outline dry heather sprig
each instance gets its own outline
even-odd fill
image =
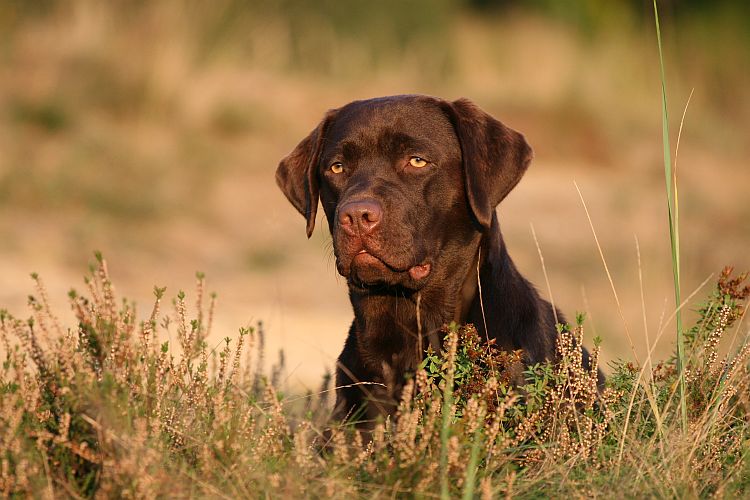
[[[172,386],[172,375],[174,368],[169,352],[166,348],[163,348],[159,355],[156,365],[156,372],[155,376],[156,384],[156,397],[155,416],[157,421],[162,421],[164,416],[163,410],[163,406],[166,400],[165,396]]]
[[[345,466],[349,465],[350,459],[350,444],[347,442],[345,432],[341,429],[333,429],[331,437],[331,443],[333,450],[333,462],[338,465]]]
[[[117,314],[114,287],[111,281],[106,260],[103,259],[100,254],[97,253],[97,259],[99,264],[98,271],[99,282],[101,283],[102,295],[104,309],[106,312],[105,318],[113,325],[122,326],[118,323],[119,317]]]
[[[461,442],[456,434],[449,438],[448,445],[448,466],[450,471],[458,473],[463,470],[461,449]],[[459,482],[462,480],[463,476],[459,476]]]
[[[707,336],[699,353],[700,361],[693,364],[694,368],[689,367],[685,368],[686,376],[687,383],[704,382],[705,375],[715,377],[720,370],[721,366],[717,366],[718,348],[721,338],[729,324],[733,308],[728,304],[722,304],[717,313],[718,319],[714,328]]]
[[[184,355],[183,359],[186,361],[192,352],[192,343],[191,332],[188,331],[187,320],[187,310],[185,302],[185,293],[181,290],[178,294],[174,304],[177,323],[177,336]]]
[[[495,454],[495,450],[510,447],[515,440],[511,440],[511,438],[504,435],[499,443],[498,438],[502,424],[505,420],[506,412],[516,404],[519,400],[519,396],[514,393],[510,393],[506,398],[501,405],[496,408],[490,415],[490,423],[487,428],[486,454],[489,458],[493,458]]]
[[[536,448],[527,453],[523,460],[526,464],[540,462],[547,456],[550,460],[557,461],[573,457],[588,459],[601,443],[606,433],[607,425],[614,413],[600,410],[607,404],[598,394],[598,356],[590,357],[590,367],[585,367],[582,350],[583,328],[580,323],[574,330],[562,329],[558,336],[556,345],[558,357],[558,361],[554,367],[554,377],[556,381],[549,389],[541,409],[522,420],[516,428],[516,434],[510,444],[514,446],[533,437],[538,443],[548,445],[544,448]],[[542,430],[537,436],[537,428]]]
[[[64,332],[57,317],[52,311],[47,290],[42,280],[37,274],[33,272],[32,277],[35,282],[35,287],[40,300],[32,296],[29,297],[29,304],[32,310],[40,340],[37,346],[43,357],[45,350],[56,352],[57,369],[61,371],[68,378],[72,378],[81,367],[76,354],[76,342],[74,333],[70,330]],[[29,322],[29,329],[33,329],[34,325]],[[9,348],[6,336],[6,347]]]
[[[743,371],[747,371],[747,364],[750,357],[750,342],[746,342],[743,346],[727,365],[727,374],[726,379],[739,379],[738,374]]]
[[[210,299],[208,311],[208,318],[205,330],[205,337],[209,338],[212,331],[215,309],[217,301],[217,295],[214,291],[210,295]]]
[[[141,331],[141,355],[145,357],[148,353],[150,348],[153,348],[152,343],[156,342],[156,330],[161,309],[161,302],[166,289],[165,287],[154,287],[154,294],[155,298],[151,313],[148,320],[142,324]]]
[[[465,408],[463,417],[465,424],[465,436],[476,436],[477,430],[485,424],[486,407],[484,405],[477,397],[472,397],[467,404]]]
[[[307,421],[302,421],[295,431],[294,436],[294,460],[297,465],[304,470],[310,469],[315,465],[314,454],[311,444],[311,424]]]
[[[88,289],[91,298],[86,302],[90,307],[91,316],[96,317],[105,317],[105,313],[99,309],[104,302],[101,296],[99,288],[99,282],[94,275],[94,277],[85,277],[84,282]]]
[[[195,417],[209,410],[209,404],[211,399],[207,397],[208,391],[207,354],[205,344],[202,344],[199,355],[201,360],[197,368],[190,376],[190,383],[186,388],[188,408],[190,409],[189,413]],[[216,412],[218,407],[214,404],[210,409]]]
[[[711,375],[716,375],[716,368],[717,350],[720,339],[728,325],[732,311],[732,308],[726,304],[721,307],[719,314],[719,319],[718,324],[708,337],[703,348],[705,353],[707,353],[706,367]]]
[[[203,325],[204,313],[204,298],[205,276],[203,272],[196,272],[196,283],[195,287],[196,291],[196,302],[195,306],[197,314],[197,320],[198,324]]]
[[[228,336],[224,339],[225,345],[223,349],[219,355],[219,366],[217,380],[217,386],[222,386],[225,382],[225,378],[227,361],[231,353],[231,345],[230,347],[231,340]]]
[[[420,430],[421,437],[417,444],[415,456],[423,456],[431,445],[439,438],[439,425],[442,409],[441,399],[432,394],[430,399],[423,399],[422,405],[427,407],[426,413],[421,424]]]
[[[419,408],[414,406],[413,397],[415,385],[415,379],[409,379],[402,389],[401,401],[396,416],[396,429],[393,446],[395,451],[399,457],[401,467],[407,467],[417,460],[417,440],[419,432],[420,422],[422,414]]]
[[[585,368],[582,355],[583,333],[583,325],[578,325],[572,332],[562,331],[558,339],[558,354],[561,360],[559,369],[564,377],[565,383],[556,386],[551,393],[550,407],[556,410],[556,420],[559,425],[561,439],[559,445],[553,447],[553,457],[560,459],[577,455],[587,459],[605,436],[606,418],[599,420],[582,410],[593,410],[598,399],[597,358],[592,356],[590,370]],[[570,434],[576,434],[575,440]]]
[[[446,380],[453,380],[456,368],[456,357],[458,345],[458,340],[459,340],[457,331],[450,329],[445,339],[446,361]],[[441,390],[445,390],[445,388],[441,386]]]
[[[589,406],[596,400],[598,393],[598,381],[597,377],[598,363],[598,348],[594,348],[596,355],[590,358],[590,368],[587,370],[583,361],[583,325],[579,325],[571,332],[564,329],[559,335],[557,341],[557,351],[560,361],[557,369],[559,374],[563,375],[566,382],[566,388],[572,401],[585,406]]]
[[[253,368],[252,364],[253,352],[256,348],[256,333],[254,327],[247,327],[243,329],[247,332],[247,345],[244,350],[244,364],[240,362],[240,369],[238,375],[238,383],[245,387],[252,389],[253,383]]]
[[[355,458],[354,463],[356,467],[361,468],[367,464],[371,460],[374,453],[374,445],[372,441],[369,441],[366,446],[363,446],[362,437],[362,433],[355,433],[355,448],[361,450]]]
[[[435,460],[431,460],[422,467],[420,471],[421,477],[415,488],[416,492],[426,492],[432,490],[436,479],[439,468],[439,462]]]
[[[230,373],[227,379],[227,385],[237,385],[239,381],[238,379],[240,374],[240,363],[243,349],[245,342],[245,337],[249,336],[249,331],[244,328],[240,328],[239,335]]]
[[[491,480],[491,476],[487,475],[480,480],[480,494],[481,500],[491,500],[494,498],[492,488]]]
[[[283,411],[283,408],[279,400],[275,389],[271,384],[267,384],[265,388],[264,397],[264,403],[267,407],[265,414],[265,422],[258,448],[260,453],[266,453],[271,456],[278,456],[283,452],[284,446],[284,440],[289,437],[290,431],[289,426]]]
[[[708,302],[698,309],[699,318],[695,326],[687,332],[690,344],[694,349],[693,358],[688,367],[688,379],[693,382],[705,379],[705,375],[711,375],[714,379],[726,366],[728,361],[716,364],[718,345],[725,330],[741,317],[743,312],[743,303],[750,295],[750,286],[744,284],[748,276],[745,272],[733,278],[733,268],[725,267],[719,278],[715,289],[710,296]]]
[[[374,453],[379,453],[384,450],[387,445],[387,436],[388,432],[385,424],[390,421],[386,419],[386,422],[377,422],[372,432],[372,441],[373,445]]]
[[[6,310],[0,310],[0,340],[2,340],[2,344],[6,357],[10,355],[11,351],[10,336],[8,329],[8,324],[10,321],[9,316]]]
[[[433,388],[434,387],[429,378],[425,369],[423,368],[418,368],[415,374],[416,388],[416,393],[424,399],[428,399],[432,396]]]
[[[43,331],[48,332],[47,321],[51,324],[58,338],[64,337],[63,330],[58,319],[51,309],[48,293],[41,278],[34,272],[32,275],[37,293],[40,298],[39,304],[41,308],[37,317]],[[49,337],[44,339],[49,341]]]
[[[40,376],[45,377],[48,373],[48,362],[45,353],[38,340],[35,332],[33,320],[30,319],[25,323],[19,320],[14,321],[12,327],[13,331],[18,339],[21,340],[22,344],[36,366]]]
[[[250,372],[251,363],[248,361],[246,370],[248,370],[248,374],[253,373],[248,377],[251,381],[252,389],[252,394],[259,394],[263,379],[263,375],[265,351],[265,330],[262,322],[258,320],[256,332],[256,359],[254,372]],[[248,352],[248,357],[250,353]]]

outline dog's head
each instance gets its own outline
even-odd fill
[[[449,102],[428,96],[407,95],[356,101],[336,110],[329,111],[319,125],[280,163],[276,173],[277,183],[290,201],[307,219],[307,235],[312,235],[319,199],[326,214],[333,240],[337,269],[352,287],[365,288],[376,286],[397,287],[416,290],[424,286],[439,267],[466,247],[476,234],[490,227],[495,208],[518,182],[530,163],[532,152],[522,135],[510,129],[465,99]]]

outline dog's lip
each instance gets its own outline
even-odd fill
[[[431,266],[429,263],[425,262],[411,266],[407,266],[399,267],[388,262],[388,261],[374,253],[364,246],[363,248],[353,255],[352,262],[381,264],[390,270],[397,273],[403,273],[407,272],[416,280],[426,277],[430,272]]]
[[[416,282],[422,281],[428,277],[432,271],[432,267],[431,263],[426,261],[415,265],[404,268],[399,268],[390,264],[383,259],[372,253],[367,248],[362,248],[356,253],[352,259],[352,263],[357,265],[372,266],[381,266],[397,273],[407,273],[412,280]]]
[[[362,249],[352,258],[352,263],[367,265],[379,265],[383,267],[389,267],[384,261],[366,250]]]
[[[370,250],[365,246],[364,246],[352,256],[352,263],[373,264],[379,264],[391,270],[399,271],[383,259],[376,254]]]
[[[382,279],[390,280],[396,277],[387,278],[388,272],[408,277],[413,285],[420,285],[426,282],[432,272],[432,263],[428,258],[416,264],[409,264],[399,265],[391,262],[386,258],[380,256],[378,252],[369,247],[363,240],[358,247],[354,249],[349,255],[351,256],[347,267],[339,267],[339,271],[342,275],[351,277],[353,273],[357,273],[357,268],[361,272],[367,269],[378,274],[382,274]]]

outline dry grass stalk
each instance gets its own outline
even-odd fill
[[[655,422],[642,387],[635,383],[636,366],[616,368],[608,388],[600,393],[597,387],[598,347],[592,350],[590,367],[583,365],[583,326],[562,330],[557,343],[558,364],[529,367],[520,386],[513,389],[509,381],[518,375],[516,354],[474,343],[471,327],[448,329],[442,354],[436,354],[405,383],[396,418],[378,422],[367,436],[346,428],[334,429],[329,457],[312,448],[319,402],[297,409],[276,385],[279,375],[266,379],[259,368],[263,353],[251,352],[263,343],[251,330],[241,330],[236,345],[226,342],[213,369],[204,335],[210,312],[191,321],[183,293],[177,296],[173,320],[160,319],[160,290],[148,320],[137,330],[134,306],[123,302],[119,309],[104,261],[86,285],[95,292],[87,298],[71,293],[71,303],[80,327],[59,335],[41,281],[37,281],[38,302],[31,303],[35,320],[27,323],[0,312],[0,339],[7,353],[0,369],[0,490],[13,495],[90,495],[150,497],[170,495],[249,496],[263,488],[280,495],[326,494],[333,496],[433,495],[446,476],[450,494],[474,490],[482,496],[528,494],[550,485],[570,491],[599,493],[595,481],[607,484],[621,434],[626,440],[619,481],[630,480],[634,493],[737,494],[750,440],[747,423],[750,410],[749,343],[720,362],[716,353],[722,335],[737,318],[743,288],[724,275],[721,300],[706,310],[714,318],[695,339],[691,370],[704,376],[690,379],[690,440],[681,439],[673,402],[676,374],[669,361],[656,365],[652,390],[662,405],[664,434],[653,433]],[[180,348],[158,343],[158,324],[166,328],[176,323]],[[476,476],[466,473],[472,450],[478,450]],[[631,425],[623,432],[623,419],[632,394]],[[254,359],[254,366],[243,366],[242,360]]]

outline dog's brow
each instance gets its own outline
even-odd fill
[[[378,142],[378,149],[383,152],[390,155],[401,155],[406,153],[421,152],[427,151],[433,149],[434,145],[428,140],[418,138],[400,131],[386,130],[381,135]]]
[[[349,141],[343,141],[335,150],[339,152],[349,161],[353,161],[357,159],[360,155],[360,149],[355,142]]]

